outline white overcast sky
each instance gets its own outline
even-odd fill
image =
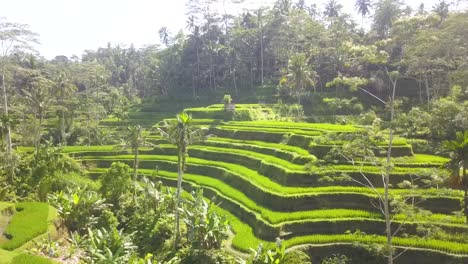
[[[32,30],[40,35],[41,45],[37,48],[41,55],[49,59],[59,55],[70,56],[74,54],[80,56],[85,49],[95,49],[106,46],[109,41],[112,45],[119,44],[128,46],[133,43],[137,47],[149,44],[159,43],[158,29],[166,25],[172,32],[176,32],[185,27],[186,20],[185,15],[185,0],[0,0],[0,17],[4,17],[8,21],[29,24]],[[262,4],[267,5],[271,4],[275,0],[246,0],[242,7],[252,8]],[[439,0],[406,0],[407,4],[416,7],[423,1],[427,8],[431,8]],[[350,13],[354,12],[354,0],[339,0],[345,6],[344,11]],[[323,4],[326,0],[310,1],[318,4],[319,8],[323,9]]]

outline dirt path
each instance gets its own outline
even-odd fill
[[[12,215],[7,213],[0,213],[0,244],[3,242],[7,241],[7,238],[3,235],[5,230],[9,223],[12,217]]]
[[[224,243],[224,247],[228,253],[232,254],[234,256],[245,260],[249,258],[251,256],[248,254],[244,253],[237,250],[232,246],[232,242],[234,238],[235,234],[230,231],[229,233],[229,237]]]

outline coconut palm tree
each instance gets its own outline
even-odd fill
[[[402,13],[402,2],[399,0],[380,0],[375,3],[374,7],[375,13],[373,17],[374,23],[373,28],[379,36],[379,37],[383,39],[387,37],[394,22],[399,18]]]
[[[442,146],[445,151],[449,153],[451,159],[446,165],[450,172],[451,176],[448,181],[450,186],[453,188],[463,190],[464,192],[464,211],[466,219],[468,225],[468,177],[466,173],[468,162],[468,130],[463,132],[457,132],[455,140],[446,140],[442,142]]]
[[[171,36],[169,31],[167,27],[161,27],[158,32],[159,34],[160,40],[165,46],[169,46],[169,45],[171,42]]]
[[[27,71],[26,88],[21,90],[23,97],[27,104],[29,109],[39,123],[35,127],[36,130],[34,139],[35,149],[37,153],[42,135],[42,131],[44,118],[48,109],[53,98],[51,95],[51,89],[54,85],[54,83],[48,79],[39,72],[33,69]]]
[[[148,142],[146,142],[145,129],[138,125],[135,126],[131,126],[127,127],[127,132],[125,137],[122,141],[119,147],[121,149],[126,149],[130,148],[134,156],[133,168],[133,172],[134,194],[134,199],[136,195],[137,183],[137,177],[139,161],[139,155],[140,147],[149,147],[154,145]]]
[[[298,100],[298,104],[302,103],[301,102],[301,95],[306,88],[311,86],[315,88],[317,74],[308,63],[308,59],[304,53],[298,53],[291,56],[288,63],[287,74],[281,79],[280,84],[286,83],[295,93]]]
[[[330,18],[334,18],[338,17],[343,6],[340,4],[335,0],[329,0],[325,5],[325,9],[323,13],[326,17]]]
[[[181,200],[182,182],[183,174],[186,164],[186,160],[189,146],[203,140],[204,138],[204,133],[203,129],[192,126],[192,119],[191,115],[184,112],[182,112],[176,115],[176,119],[168,122],[164,121],[161,128],[158,128],[158,130],[163,138],[164,138],[172,144],[176,146],[178,158],[178,173],[176,199],[175,213],[176,223],[176,235],[174,243],[174,247],[177,246],[180,236],[180,224],[179,207]]]
[[[56,78],[54,88],[54,92],[57,98],[59,115],[60,129],[60,142],[63,146],[67,144],[67,135],[65,129],[65,114],[67,109],[65,105],[67,100],[77,89],[75,85],[71,81],[68,75],[64,72],[60,72]]]
[[[355,7],[359,14],[361,15],[362,19],[362,28],[364,28],[364,17],[370,13],[371,1],[372,0],[357,0],[355,4]]]

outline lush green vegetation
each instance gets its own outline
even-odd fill
[[[27,202],[15,204],[16,211],[13,216],[4,233],[4,234],[9,240],[0,244],[1,248],[9,250],[15,249],[32,239],[46,232],[48,227],[49,205],[45,203]]]
[[[468,72],[466,66],[466,52],[468,48],[468,13],[463,4],[440,1],[431,9],[396,0],[354,1],[361,25],[355,22],[356,17],[345,13],[340,1],[329,0],[322,6],[299,0],[278,0],[269,6],[241,11],[243,1],[186,0],[187,28],[174,36],[166,26],[158,31],[162,45],[150,45],[139,48],[109,45],[71,59],[61,55],[49,60],[32,51],[38,36],[26,26],[0,18],[0,202],[0,264],[77,262],[84,263],[147,264],[163,263],[245,264],[298,263],[346,263],[348,253],[352,263],[366,263],[366,254],[388,263],[466,263],[468,259],[468,180],[466,172],[468,137]]]

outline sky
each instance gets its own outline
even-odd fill
[[[80,57],[84,50],[107,46],[109,42],[113,45],[119,44],[127,47],[133,43],[137,48],[146,45],[159,43],[158,29],[164,26],[168,27],[171,32],[177,32],[185,27],[186,23],[185,11],[185,0],[0,0],[0,17],[4,17],[9,22],[16,22],[30,25],[30,29],[39,34],[39,39],[41,43],[37,48],[41,55],[48,59],[52,59],[57,55],[64,55],[70,57],[74,55]],[[255,8],[261,5],[271,5],[275,0],[245,0],[244,4],[236,10],[232,7],[228,7],[229,12],[238,12],[243,8]],[[421,1],[425,3],[426,8],[430,8],[439,0],[406,0],[407,3],[416,8]],[[340,0],[345,12],[354,13],[354,0]],[[323,4],[327,0],[316,0],[317,5],[323,9]]]

